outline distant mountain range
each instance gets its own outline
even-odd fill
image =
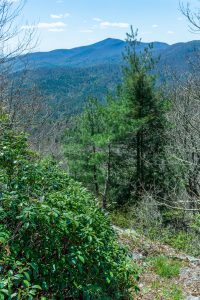
[[[113,92],[122,79],[121,67],[123,63],[123,58],[122,54],[125,50],[126,43],[121,40],[109,38],[100,42],[87,46],[70,49],[61,49],[48,52],[37,52],[21,56],[17,61],[15,68],[17,76],[22,70],[27,61],[28,77],[35,82],[38,87],[42,92],[44,99],[55,106],[55,114],[58,115],[62,110],[71,113],[76,112],[81,110],[84,102],[90,96],[98,97],[100,101],[104,100],[105,96],[109,91]],[[154,57],[160,57],[156,72],[160,72],[162,78],[165,68],[167,68],[180,74],[189,69],[191,61],[195,61],[197,52],[200,52],[200,41],[196,40],[185,43],[178,43],[171,45],[159,42],[153,42],[153,47],[152,52]],[[145,43],[141,43],[138,47],[137,51],[141,51],[149,44]],[[58,104],[60,104],[57,110]]]
[[[71,49],[61,49],[55,50],[48,52],[37,52],[29,54],[20,58],[20,62],[18,62],[18,68],[23,67],[20,63],[24,61],[28,60],[29,64],[29,68],[41,68],[70,67],[88,67],[107,64],[115,64],[122,63],[122,54],[125,50],[126,42],[118,39],[109,38],[94,44],[86,46],[79,47]],[[179,68],[181,62],[184,66],[188,57],[191,58],[195,51],[200,50],[200,41],[196,40],[191,42],[183,43],[178,43],[171,45],[165,43],[157,42],[152,43],[153,47],[152,51],[154,56],[160,56],[162,64],[177,66]],[[143,50],[149,44],[141,42],[138,48],[138,52]]]

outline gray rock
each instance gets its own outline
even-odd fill
[[[180,277],[182,280],[186,280],[184,281],[188,283],[200,282],[200,268],[197,266],[193,268],[182,268],[180,272]]]
[[[114,225],[112,226],[115,231],[120,234],[124,234],[131,235],[137,237],[139,237],[139,234],[133,229],[124,229]]]
[[[189,296],[185,299],[188,300],[200,300],[200,296]]]
[[[143,260],[144,258],[144,256],[140,253],[136,252],[132,252],[128,254],[130,255],[129,256],[134,260],[138,261],[139,260]]]
[[[192,256],[186,256],[186,257],[189,261],[190,262],[194,264],[200,264],[200,259]]]

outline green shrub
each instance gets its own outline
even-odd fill
[[[110,216],[111,219],[113,224],[120,227],[125,229],[128,228],[134,227],[134,213],[132,208],[128,208],[129,210],[130,211],[122,210],[117,210],[111,211]]]
[[[200,240],[199,235],[195,233],[194,227],[187,231],[189,232],[170,230],[170,228],[167,228],[162,230],[162,236],[161,241],[179,250],[183,251],[187,253],[195,256],[199,256],[200,252]]]
[[[200,234],[200,213],[197,213],[194,217],[193,221],[191,225],[191,228],[196,231],[197,234]]]
[[[105,214],[100,210],[92,196],[78,183],[71,179],[52,160],[39,160],[37,156],[28,150],[24,134],[19,134],[10,129],[4,115],[0,122],[0,225],[0,299],[129,299],[129,291],[132,271],[126,257],[125,251],[119,247],[116,237]]]
[[[180,286],[176,284],[170,282],[168,279],[163,281],[158,279],[152,283],[151,288],[152,290],[156,291],[156,296],[152,299],[157,300],[163,299],[166,300],[181,300],[185,299],[183,292]]]
[[[174,300],[183,300],[185,297],[184,298],[183,293],[180,287],[179,287],[175,284],[173,284],[168,287],[169,288],[164,288],[163,292],[165,299]]]
[[[167,240],[168,244],[175,248],[179,250],[187,250],[189,244],[191,244],[192,240],[192,236],[188,234],[185,232],[180,232],[172,234],[167,238],[166,236],[166,242]]]
[[[154,257],[150,259],[150,263],[153,268],[158,275],[162,277],[169,278],[178,276],[180,272],[181,264],[180,262],[170,259],[164,256],[157,256],[159,257]]]

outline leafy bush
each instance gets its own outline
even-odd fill
[[[129,299],[129,290],[132,271],[127,260],[125,250],[121,249],[116,241],[116,237],[105,214],[99,209],[92,196],[78,183],[71,179],[51,160],[41,160],[27,148],[25,136],[10,129],[6,117],[2,114],[0,122],[0,212],[0,299]]]

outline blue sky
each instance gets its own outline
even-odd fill
[[[139,34],[143,41],[160,41],[170,43],[183,42],[200,38],[199,35],[195,35],[189,32],[187,21],[182,15],[179,8],[179,0],[28,0],[23,12],[24,28],[28,26],[36,26],[40,38],[40,42],[36,50],[44,51],[61,48],[70,48],[78,46],[90,44],[104,39],[110,37],[124,39],[131,23],[134,28],[139,28]],[[192,0],[194,5],[197,3],[197,0]]]

